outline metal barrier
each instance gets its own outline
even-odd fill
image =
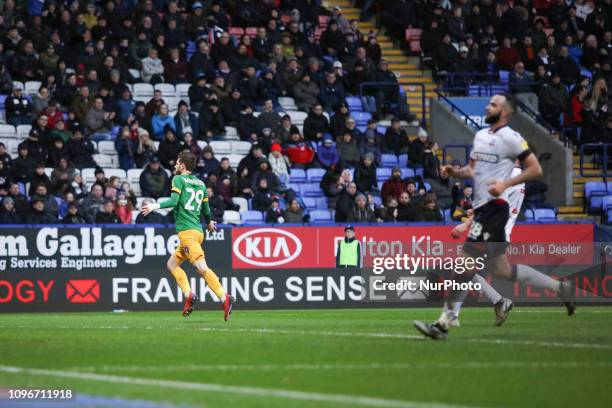
[[[443,164],[447,164],[447,159],[448,151],[452,149],[459,149],[463,150],[465,160],[462,162],[464,166],[465,165],[469,162],[469,158],[472,147],[471,145],[463,144],[453,144],[449,145],[445,145],[442,149],[442,162]]]
[[[404,85],[418,87],[421,89],[421,102],[422,108],[421,121],[421,126],[425,128],[427,124],[426,115],[426,99],[425,95],[426,91],[425,84],[421,83],[401,83],[403,84],[396,83],[396,84],[385,82],[364,82],[359,85],[359,96],[362,97],[364,96],[364,89],[367,88],[393,87],[397,87],[400,94],[404,93],[402,86]],[[409,105],[407,101],[406,99],[406,104]]]
[[[612,143],[589,143],[581,145],[580,150],[580,177],[586,177],[603,178],[603,181],[607,183],[608,171],[608,164],[609,156],[608,149],[612,149]],[[603,151],[601,156],[601,172],[595,173],[591,171],[590,173],[585,173],[584,165],[585,163],[585,154],[593,154],[595,160],[597,157],[596,155],[600,149]],[[585,152],[588,148],[589,152]]]
[[[470,116],[458,107],[442,93],[438,88],[433,91],[437,94],[438,99],[444,101],[450,108],[452,113],[457,113],[462,116],[464,121],[466,125],[475,128],[477,131],[483,128],[475,121],[469,117]]]

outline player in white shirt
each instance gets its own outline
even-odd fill
[[[515,269],[510,265],[505,254],[508,239],[506,227],[510,218],[510,195],[514,187],[542,176],[542,170],[537,158],[521,135],[507,126],[516,108],[510,96],[503,94],[497,94],[492,97],[486,107],[486,121],[491,127],[476,132],[469,164],[456,171],[451,165],[442,166],[441,172],[455,178],[474,179],[474,216],[463,251],[474,257],[486,257],[486,265],[496,277],[523,282],[558,293],[567,307],[569,316],[573,314],[575,308],[574,289],[569,282],[560,282],[534,269],[524,265],[518,265]],[[440,320],[429,324],[419,321],[414,322],[416,328],[425,335],[434,339],[447,339],[451,319],[444,313]],[[517,159],[523,165],[523,171],[517,174],[514,170]]]

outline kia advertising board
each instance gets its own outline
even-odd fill
[[[151,228],[46,227],[42,228],[0,228],[0,312],[29,311],[108,311],[114,309],[143,310],[179,310],[184,297],[166,268],[166,261],[178,243],[176,234],[172,228]],[[363,301],[364,296],[370,300],[366,279],[357,271],[335,269],[336,248],[343,236],[343,228],[334,226],[308,227],[222,228],[206,237],[205,249],[208,263],[221,278],[222,284],[237,296],[241,309],[313,308],[334,307],[378,307],[386,304]],[[550,252],[549,246],[559,247],[559,257],[569,265],[577,265],[586,269],[596,252],[579,245],[593,242],[593,224],[561,224],[557,225],[518,225],[513,236],[520,251],[513,255],[514,260],[530,260],[543,265],[550,264],[550,258],[541,254],[543,248]],[[449,240],[450,226],[422,225],[418,226],[356,226],[357,236],[364,244],[399,241],[409,244],[418,256],[435,255],[451,241],[454,246],[462,242]],[[185,265],[191,280],[191,286],[202,301],[198,309],[213,309],[218,307],[213,294],[191,266]],[[605,296],[612,291],[612,282],[595,267],[581,288],[588,285]],[[526,288],[501,284],[506,290],[527,298],[547,297],[546,293],[528,292]],[[397,296],[423,306],[426,297],[421,293],[404,291]],[[583,251],[562,253],[570,245]]]

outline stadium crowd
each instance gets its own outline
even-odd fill
[[[382,20],[389,33],[404,40],[406,28],[418,28],[423,30],[420,36],[420,48],[426,60],[432,60],[434,71],[455,92],[476,94],[488,88],[476,87],[470,93],[469,84],[502,84],[535,113],[539,113],[554,128],[565,131],[574,144],[609,142],[612,135],[612,117],[608,100],[612,76],[612,2],[608,0],[595,1],[577,0],[462,0],[420,1],[398,0],[387,1],[363,0],[364,18],[375,12],[374,4],[378,3]]]
[[[223,221],[225,212],[245,209],[236,202],[245,198],[252,210],[264,212],[264,222],[309,222],[309,209],[331,209],[335,221],[443,221],[445,208],[449,216],[459,220],[471,206],[471,187],[440,176],[436,143],[422,130],[416,140],[410,140],[400,121],[413,119],[398,81],[383,58],[374,33],[360,33],[355,21],[347,21],[338,7],[328,11],[313,0],[262,1],[238,0],[203,2],[159,1],[50,2],[5,0],[0,15],[0,93],[4,94],[4,118],[10,126],[32,125],[13,157],[6,143],[0,141],[0,223],[141,223],[172,222],[172,214],[137,215],[135,211],[143,201],[167,197],[176,154],[187,148],[198,157],[197,173],[207,184],[214,220]],[[105,177],[108,170],[98,163],[100,145],[113,142],[118,165],[122,170],[143,169],[136,186],[117,176]],[[235,128],[239,138],[252,144],[248,154],[233,168],[228,158],[214,153],[213,142],[229,140],[228,127]],[[314,203],[294,181],[295,174],[319,168],[317,192],[325,201]],[[280,103],[284,97],[292,97],[297,109],[308,112],[301,127],[292,124],[292,115]],[[164,95],[164,84],[189,88],[185,99]],[[135,96],[137,87],[155,85],[147,98]],[[393,117],[388,128],[377,127],[377,121],[389,115]],[[87,183],[82,170],[95,168],[94,180]],[[355,117],[361,110],[369,120],[360,126]],[[32,96],[24,91],[30,83],[40,84]],[[357,113],[347,102],[352,97],[360,104]],[[360,89],[363,82],[377,82],[377,87]],[[384,162],[391,155],[395,163]]]

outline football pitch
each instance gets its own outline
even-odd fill
[[[579,307],[576,315],[569,319],[563,306],[555,307],[517,307],[503,327],[493,327],[493,308],[467,308],[462,311],[460,328],[453,329],[449,340],[436,342],[422,338],[411,325],[414,319],[433,320],[440,314],[437,308],[415,309],[244,311],[236,308],[230,323],[223,322],[221,311],[196,311],[186,320],[179,312],[153,312],[54,314],[0,314],[0,388],[20,387],[53,389],[68,388],[80,395],[120,398],[116,407],[133,400],[158,402],[152,406],[175,407],[360,407],[599,407],[610,406],[609,386],[612,379],[612,307]]]

